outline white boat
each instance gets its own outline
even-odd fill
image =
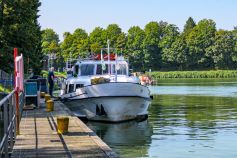
[[[129,76],[129,68],[128,63],[123,57],[119,57],[111,56],[110,54],[105,57],[101,52],[100,58],[83,60],[78,60],[72,69],[72,76],[67,78],[62,87],[61,93],[60,97],[69,108],[76,114],[82,114],[86,116],[88,120],[104,121],[115,122],[119,122],[143,117],[147,117],[148,112],[147,110],[151,100],[150,96],[150,92],[148,87],[141,85],[138,77],[133,76]]]

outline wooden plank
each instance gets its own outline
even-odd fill
[[[101,139],[80,120],[75,116],[73,114],[65,105],[58,101],[54,103],[55,107],[53,112],[46,112],[45,107],[43,101],[40,107],[30,111],[24,111],[23,114],[20,126],[20,135],[17,136],[12,155],[12,157],[22,158],[29,157],[45,157],[49,158],[54,157],[99,157],[104,158],[109,157],[113,158],[118,157]],[[59,116],[65,116],[69,117],[69,133],[62,135],[56,132],[57,125],[56,118]]]

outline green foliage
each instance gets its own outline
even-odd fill
[[[56,72],[58,71],[54,72],[55,76],[57,77],[57,76],[66,78],[66,73],[64,72]],[[42,70],[41,73],[42,76],[46,78],[47,78],[48,74],[48,71]]]
[[[128,30],[126,46],[126,55],[128,56],[131,66],[131,68],[135,71],[143,70],[144,68],[144,60],[138,60],[144,58],[144,54],[142,46],[145,35],[144,31],[138,26],[133,26]]]
[[[42,30],[42,40],[41,42],[42,52],[44,55],[46,60],[47,59],[48,59],[47,55],[49,56],[54,54],[57,60],[53,59],[53,62],[50,60],[53,64],[52,66],[56,68],[56,69],[64,67],[63,59],[62,55],[62,51],[61,51],[59,42],[59,38],[58,34],[55,33],[53,29],[52,29],[46,28],[48,29]]]
[[[190,18],[189,16],[188,21],[187,19],[185,26],[184,24],[184,28],[183,32],[187,33],[191,31],[196,25],[196,24],[191,16]]]
[[[0,92],[10,93],[12,91],[9,89],[5,89],[4,86],[3,88],[1,84],[0,87]]]
[[[208,47],[210,47],[214,42],[215,34],[216,30],[215,23],[213,20],[209,20],[206,19],[202,20],[191,30],[187,37],[187,45],[189,49],[189,53],[190,57],[188,60],[188,63],[191,68],[194,68],[205,69],[206,67],[213,68],[213,59],[212,61],[210,54],[209,56]]]
[[[122,32],[121,28],[116,24],[109,24],[106,28],[96,27],[89,35],[84,30],[79,28],[74,31],[74,33],[64,32],[64,39],[60,45],[60,51],[65,61],[71,55],[72,58],[84,57],[88,56],[90,50],[91,52],[100,53],[100,49],[107,47],[107,41],[110,40],[110,47],[117,48],[122,51],[126,58],[128,58],[130,63],[131,68],[135,71],[141,71],[150,69],[155,70],[193,70],[230,69],[237,69],[237,29],[232,30],[230,31],[216,30],[216,25],[214,21],[210,19],[203,19],[196,24],[192,17],[189,17],[184,27],[184,31],[180,32],[177,26],[163,21],[157,22],[153,21],[148,23],[143,29],[137,26],[132,26],[127,33]],[[58,49],[57,46],[57,36],[51,29],[50,34],[43,43],[43,52],[53,51]],[[56,41],[56,42],[47,42],[49,41]]]
[[[177,40],[177,39],[179,36],[178,27],[177,27],[174,25],[166,25],[162,30],[162,37],[159,45],[162,50],[162,55],[163,67],[164,65],[173,64],[178,64],[179,62],[175,60],[180,60],[178,59],[177,58],[177,50],[175,49],[183,49],[180,45],[179,43],[183,41]],[[182,59],[182,61],[186,61],[183,59]]]
[[[110,46],[115,48],[116,46],[116,45],[118,38],[122,32],[121,28],[116,24],[110,24],[106,29],[106,34],[107,40],[110,40]]]
[[[75,30],[73,34],[67,33],[64,34],[64,40],[61,44],[60,46],[62,50],[62,55],[64,59],[65,60],[66,60],[70,57],[70,53],[72,58],[85,57],[86,57],[89,47],[89,40],[88,35],[85,30],[79,28]]]
[[[41,4],[38,0],[23,0],[19,1],[15,0],[0,0],[1,8],[0,15],[1,13],[0,34],[0,53],[1,59],[0,64],[1,62],[0,68],[8,72],[13,70],[13,48],[15,47],[19,48],[19,53],[22,53],[27,60],[25,60],[25,68],[33,68],[34,72],[36,73],[40,72],[42,55],[41,52],[41,36],[40,27],[37,20],[38,16],[38,9]]]
[[[232,68],[233,63],[231,57],[234,57],[234,47],[235,43],[234,42],[234,38],[232,33],[228,31],[221,30],[215,33],[215,40],[214,44],[210,47],[209,48],[208,52],[209,52],[213,59],[215,66],[216,69],[225,69]]]
[[[143,42],[144,60],[144,64],[147,68],[151,67],[156,70],[160,68],[161,66],[161,50],[159,46],[161,31],[161,29],[158,23],[156,22],[151,22],[146,25],[144,30],[145,34],[145,37]]]
[[[235,46],[234,47],[234,51],[232,55],[232,60],[235,62],[237,62],[237,28],[236,26],[232,32],[234,40]]]
[[[121,49],[125,48],[126,44],[126,39],[127,41],[126,34],[124,33],[120,33],[118,37],[117,38],[115,47],[119,49]]]
[[[46,54],[55,53],[56,53],[60,51],[59,46],[59,36],[55,33],[53,29],[46,29],[42,31],[42,42],[41,40],[42,46],[42,53]]]
[[[106,42],[107,38],[106,36],[106,32],[103,28],[97,27],[90,33],[89,37],[90,47],[90,48],[92,52],[100,53],[100,49],[106,47]]]
[[[213,70],[211,71],[180,71],[162,72],[153,72],[149,73],[153,79],[160,78],[236,78],[237,76],[237,71],[235,70]]]
[[[172,44],[170,47],[166,48],[163,49],[162,60],[167,62],[165,63],[170,65],[168,66],[170,67],[173,69],[183,70],[186,66],[188,59],[188,50],[186,42],[184,38],[182,37],[178,37]],[[175,67],[172,68],[172,66],[173,64]]]
[[[41,4],[39,0],[0,0],[1,5],[0,10],[0,68],[8,72],[13,70],[13,47],[19,48],[19,52],[24,54],[25,60],[25,68],[33,68],[35,73],[40,72],[43,55],[54,52],[57,56],[57,63],[63,63],[61,59],[67,60],[71,54],[71,58],[87,57],[90,50],[95,53],[99,53],[101,48],[107,47],[107,40],[110,40],[110,46],[121,49],[124,54],[129,60],[131,67],[136,71],[149,70],[147,69],[158,70],[190,70],[233,69],[237,69],[237,27],[230,31],[216,30],[216,25],[213,20],[203,19],[196,24],[193,18],[189,17],[184,27],[184,31],[180,32],[177,26],[163,21],[157,22],[153,21],[148,23],[142,30],[139,26],[134,26],[129,29],[126,35],[117,24],[110,24],[105,29],[97,27],[89,34],[84,30],[80,28],[76,29],[73,33],[65,32],[63,41],[60,44],[58,36],[52,29],[46,29],[40,32],[40,27],[37,20],[39,16],[38,9]],[[225,73],[217,73],[221,76],[225,76]],[[197,76],[205,76],[205,73]]]

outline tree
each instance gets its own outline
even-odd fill
[[[234,63],[235,64],[233,65],[237,65],[237,28],[236,26],[232,32],[233,38],[234,44],[235,42],[234,50],[231,57],[232,57],[232,59]],[[236,68],[237,66],[234,67]]]
[[[161,50],[159,47],[160,38],[161,30],[158,23],[156,22],[151,22],[146,25],[144,30],[145,32],[145,37],[143,42],[144,58],[145,68],[151,68],[157,70],[161,67]]]
[[[72,47],[76,48],[73,50],[75,50],[73,54],[73,57],[76,58],[80,56],[81,57],[85,57],[87,56],[89,45],[88,47],[89,41],[88,35],[85,30],[78,28],[78,30],[77,28],[73,34],[73,42]]]
[[[42,42],[41,40],[42,46],[42,51],[44,54],[57,53],[59,50],[59,38],[58,34],[55,33],[53,29],[51,29],[47,28],[49,29],[42,30]]]
[[[187,62],[188,56],[188,50],[187,45],[183,36],[179,36],[172,44],[171,47],[167,48],[164,48],[162,56],[162,58],[168,65],[169,70],[170,68],[174,70],[182,70],[186,69]]]
[[[184,28],[183,32],[187,33],[191,31],[196,25],[196,24],[192,17],[189,17],[188,20],[187,19],[185,26],[184,24]]]
[[[42,46],[42,52],[45,56],[47,55],[48,57],[53,55],[57,58],[55,60],[53,59],[54,62],[53,66],[57,69],[64,66],[63,63],[63,59],[60,48],[59,43],[59,38],[58,34],[55,33],[53,29],[47,28],[49,29],[42,30],[42,42],[41,40]],[[51,62],[53,61],[48,61]],[[50,60],[49,58],[48,60]]]
[[[116,24],[111,24],[106,28],[106,32],[107,40],[110,40],[110,46],[112,47],[116,47],[116,43],[118,38],[122,32],[120,27]]]
[[[72,47],[73,41],[73,35],[71,33],[67,32],[65,32],[63,36],[64,38],[63,42],[60,44],[60,48],[62,52],[62,55],[65,61],[67,60],[74,51],[73,49],[75,48]]]
[[[70,56],[70,54],[72,58],[85,57],[87,56],[87,54],[89,47],[89,39],[88,35],[85,30],[79,28],[75,30],[73,34],[68,33],[64,33],[64,40],[61,44],[61,47],[63,55],[64,60],[67,60]]]
[[[205,19],[199,22],[197,26],[195,26],[187,36],[186,42],[189,49],[189,54],[190,58],[188,59],[189,67],[193,69],[210,69],[214,67],[214,66],[212,58],[208,52],[207,54],[207,49],[214,43],[216,28],[215,23],[213,20],[209,20]]]
[[[90,33],[89,38],[90,48],[92,52],[96,52],[99,53],[101,48],[102,48],[106,47],[107,39],[106,35],[106,31],[103,28],[97,27]]]
[[[122,33],[118,36],[115,46],[117,49],[124,49],[126,45],[126,39],[127,41],[126,34],[124,33]]]
[[[164,29],[163,27],[162,33],[161,42],[160,40],[159,46],[163,48],[166,48],[171,46],[172,44],[176,39],[179,35],[178,27],[172,24],[167,25]]]
[[[163,51],[169,49],[176,40],[179,35],[178,27],[172,24],[166,25],[162,30],[162,36],[160,41],[159,46],[162,50],[162,62],[163,64],[167,64],[167,60],[164,60],[168,58],[164,57],[168,54]]]
[[[213,59],[214,63],[216,69],[227,69],[231,68],[233,64],[232,59],[232,54],[234,51],[234,45],[235,47],[234,38],[232,32],[228,31],[220,30],[215,34],[215,41],[213,45],[208,50]]]
[[[135,71],[139,71],[144,70],[144,56],[142,44],[143,44],[143,40],[145,36],[145,34],[143,30],[138,26],[133,26],[128,30],[126,46],[126,50],[125,51],[126,55],[129,59],[130,65]]]
[[[13,63],[13,55],[12,51],[14,47],[19,48],[19,52],[24,54],[25,59],[30,59],[25,61],[25,68],[33,67],[35,73],[39,73],[41,66],[42,55],[41,54],[41,36],[40,27],[37,20],[39,16],[38,15],[38,9],[41,4],[38,0],[23,0],[19,1],[13,0],[1,0],[1,25],[0,36],[1,54],[2,58],[1,63]],[[0,68],[8,71],[12,71],[13,67],[4,65],[6,64],[1,64]]]

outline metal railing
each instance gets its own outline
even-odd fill
[[[18,113],[20,118],[23,107],[24,101],[24,93],[20,93],[19,96],[19,108],[17,107],[16,100],[16,95],[18,94],[14,89],[13,91],[1,100],[0,101],[0,107],[1,111],[0,114],[2,123],[2,127],[0,127],[0,128],[2,132],[1,133],[2,137],[0,145],[0,157],[9,158],[12,151],[16,136],[17,132],[17,113]],[[17,108],[20,111],[18,112],[17,112]]]

